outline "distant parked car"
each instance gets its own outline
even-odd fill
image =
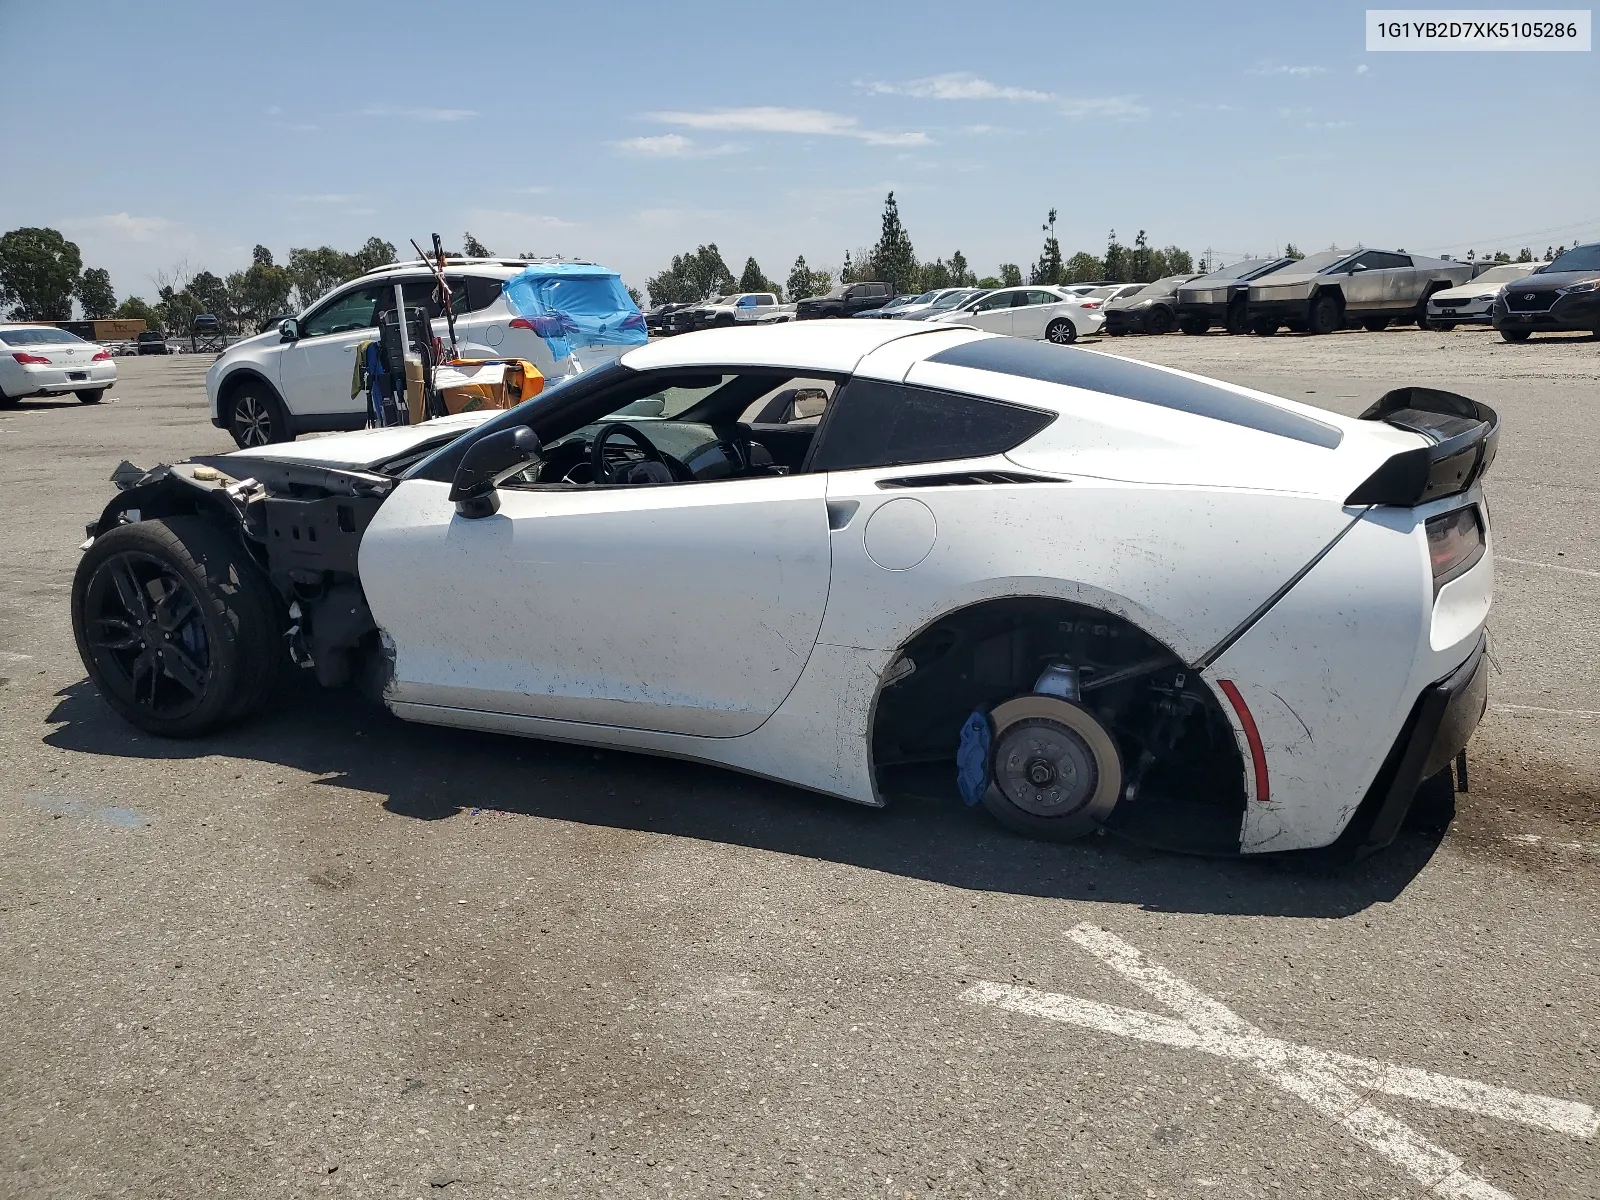
[[[136,338],[136,351],[138,355],[165,355],[170,353],[164,332],[153,330],[146,330],[139,333]]]
[[[19,324],[0,324],[0,407],[6,407],[27,396],[75,394],[81,403],[97,404],[117,378],[117,369],[108,349],[54,326]]]
[[[1523,342],[1534,332],[1591,331],[1600,338],[1600,242],[1573,247],[1516,284],[1506,286],[1492,303],[1493,324],[1506,342]]]
[[[867,310],[881,307],[894,297],[894,289],[891,284],[879,282],[859,282],[837,286],[823,296],[803,298],[796,303],[796,320],[850,317]]]
[[[1433,293],[1466,283],[1473,274],[1472,264],[1384,250],[1329,251],[1318,253],[1248,284],[1247,317],[1250,332],[1269,336],[1285,325],[1294,330],[1323,335],[1357,322],[1368,331],[1380,331],[1393,321],[1426,323],[1429,298]]]
[[[936,289],[917,298],[915,302],[894,312],[897,320],[920,320],[929,319],[984,294],[986,290],[973,287]]]
[[[707,328],[740,324],[758,324],[763,317],[774,314],[779,307],[777,296],[773,293],[758,292],[754,293],[737,293],[715,299],[693,310],[695,328]]]
[[[1249,282],[1293,265],[1297,260],[1286,257],[1247,259],[1215,270],[1179,287],[1176,296],[1176,315],[1179,327],[1185,334],[1198,335],[1206,333],[1213,325],[1219,325],[1229,334],[1242,334],[1247,331],[1247,295]]]
[[[1104,316],[1098,309],[1087,309],[1082,306],[1082,298],[1053,285],[1001,289],[988,293],[928,320],[939,322],[968,325],[991,332],[1067,345],[1102,328]]]
[[[647,330],[650,336],[668,336],[679,331],[670,320],[673,314],[695,307],[691,302],[670,302],[656,305],[644,314]]]
[[[1492,325],[1491,307],[1497,292],[1504,286],[1524,277],[1545,263],[1509,263],[1493,266],[1481,272],[1466,284],[1436,292],[1429,298],[1428,327],[1447,331],[1462,323]]]
[[[1176,326],[1176,294],[1178,287],[1199,277],[1190,274],[1170,276],[1145,285],[1137,291],[1108,301],[1103,308],[1105,319],[1104,332],[1109,335],[1136,333],[1159,335],[1171,332]]]
[[[911,293],[896,296],[881,307],[856,313],[856,317],[866,319],[893,319],[899,317],[907,308],[921,303],[934,294],[931,292]]]

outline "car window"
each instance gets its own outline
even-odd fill
[[[336,297],[329,303],[308,317],[301,327],[301,337],[313,337],[374,327],[377,310],[384,292],[393,293],[391,287],[371,286],[355,288]]]
[[[1410,267],[1412,263],[1409,256],[1394,253],[1377,251],[1367,251],[1358,258],[1353,265],[1360,265],[1369,270],[1388,269]]]
[[[768,391],[747,407],[740,417],[740,421],[747,424],[790,424],[809,425],[816,424],[824,412],[836,386],[832,380],[820,379],[790,379]]]
[[[13,346],[36,345],[59,345],[69,343],[80,343],[84,340],[64,330],[47,327],[0,329],[0,343]]]
[[[1004,292],[997,292],[984,297],[975,304],[972,311],[977,312],[986,312],[1013,306],[1016,297],[1022,293]]]
[[[886,466],[988,456],[1014,448],[1053,421],[1055,414],[1008,403],[929,388],[854,378],[835,395],[807,470],[824,471]]]
[[[769,294],[760,294],[755,297],[757,305],[768,306],[775,306],[777,302],[776,296]]]
[[[1036,289],[1031,289],[1026,292],[1025,304],[1030,305],[1039,305],[1060,303],[1062,298],[1048,291]]]
[[[452,289],[458,292],[454,302],[455,311],[459,314],[480,311],[497,301],[502,293],[502,280],[494,277],[472,275],[464,277],[463,286],[458,288],[457,281],[452,280]]]
[[[1541,267],[1538,273],[1550,273],[1580,271],[1600,271],[1600,243],[1577,246],[1559,255],[1547,266]]]

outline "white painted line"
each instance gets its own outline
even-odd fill
[[[1525,566],[1535,567],[1587,577],[1600,578],[1600,571],[1596,571],[1565,566],[1561,565],[1496,555],[1496,561]]]
[[[1513,704],[1495,704],[1496,711],[1514,713],[1519,712],[1540,713],[1556,715],[1577,717],[1587,719],[1600,718],[1600,710],[1583,710]]]
[[[0,651],[0,664],[11,664],[24,662],[32,660],[32,656],[27,654]]]
[[[1589,843],[1578,841],[1548,839],[1540,835],[1526,834],[1504,835],[1504,840],[1518,844],[1530,846],[1540,846],[1545,848],[1572,851],[1588,854],[1600,854],[1600,843]]]
[[[1600,1130],[1600,1114],[1591,1106],[1292,1043],[1267,1035],[1220,1003],[1141,955],[1137,949],[1099,927],[1083,923],[1067,934],[1074,942],[1177,1014],[1176,1018],[1013,985],[978,981],[964,992],[965,1000],[1178,1049],[1192,1049],[1248,1064],[1274,1084],[1298,1098],[1437,1195],[1468,1200],[1514,1200],[1467,1170],[1460,1158],[1423,1138],[1401,1121],[1366,1102],[1366,1095],[1378,1092],[1587,1139]]]

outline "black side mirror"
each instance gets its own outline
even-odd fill
[[[537,457],[541,441],[529,427],[519,426],[494,433],[478,439],[469,447],[455,474],[449,497],[462,517],[476,519],[492,515],[500,509],[497,487],[500,481]]]

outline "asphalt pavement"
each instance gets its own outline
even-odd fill
[[[404,724],[346,695],[297,686],[273,714],[193,743],[144,737],[112,716],[85,681],[68,625],[69,584],[85,527],[113,492],[107,477],[123,457],[145,466],[232,445],[206,421],[202,357],[118,359],[122,380],[99,407],[42,400],[0,413],[0,1197],[791,1197],[1600,1197],[1600,938],[1600,519],[1592,445],[1600,399],[1600,340],[1543,338],[1515,348],[1465,329],[1308,337],[1104,339],[1094,344],[1351,413],[1407,382],[1456,389],[1499,408],[1506,429],[1488,487],[1499,562],[1491,710],[1470,749],[1471,787],[1447,830],[1409,830],[1391,850],[1355,865],[1179,858],[1102,837],[1064,846],[1023,841],[955,802],[906,800],[872,811],[704,766]]]

